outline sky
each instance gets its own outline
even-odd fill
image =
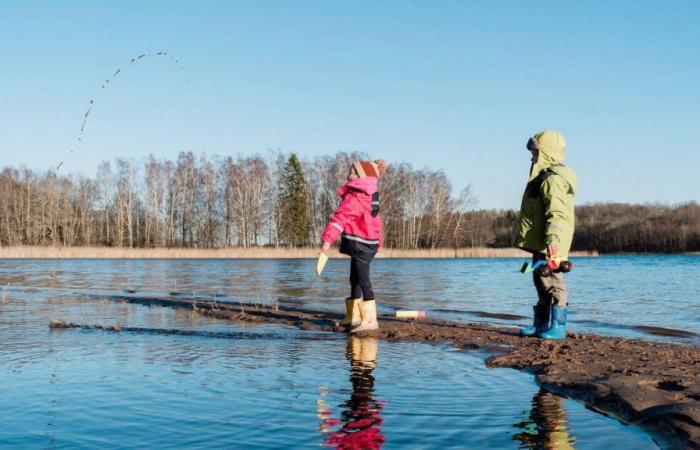
[[[223,155],[264,153],[270,150],[294,151],[303,157],[355,150],[392,163],[409,162],[415,167],[446,171],[456,192],[471,184],[480,208],[518,208],[530,164],[524,142],[541,129],[557,129],[568,141],[566,163],[577,172],[580,187],[577,202],[681,203],[700,199],[700,2],[602,1],[285,1],[22,1],[0,0],[0,166],[25,167],[43,171],[60,164],[64,173],[94,175],[100,161],[124,157],[140,161],[149,154],[175,160],[181,151]],[[90,100],[95,100],[81,137],[80,130]],[[166,51],[168,56],[149,56],[130,64],[132,57]],[[123,70],[102,89],[118,68]]]

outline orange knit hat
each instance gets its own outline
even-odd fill
[[[361,177],[374,177],[378,178],[384,174],[388,167],[388,165],[385,160],[379,159],[372,162],[370,161],[360,160],[353,163],[353,167],[357,173]]]

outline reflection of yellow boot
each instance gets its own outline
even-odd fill
[[[350,326],[356,326],[361,323],[361,319],[360,306],[362,302],[362,299],[358,299],[346,298],[345,300],[346,312],[345,317],[340,321],[341,325]]]
[[[350,339],[350,355],[353,366],[359,366],[366,369],[374,369],[376,366],[378,347],[378,343],[376,338],[369,336],[364,337],[352,336]]]
[[[361,355],[362,343],[361,344],[362,339],[355,336],[350,336],[348,342],[348,353],[345,354],[348,356],[352,362],[359,360]]]
[[[377,339],[373,337],[363,337],[362,340],[362,346],[360,356],[360,360],[365,368],[370,369],[374,369],[376,366],[378,347]]]
[[[351,329],[352,333],[375,330],[378,328],[377,316],[376,311],[376,304],[375,300],[369,300],[367,301],[363,301],[360,305],[361,323],[357,326]]]

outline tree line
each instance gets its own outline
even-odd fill
[[[26,168],[4,168],[0,174],[0,246],[38,245],[136,247],[179,247],[202,248],[315,245],[319,243],[322,229],[338,204],[337,188],[343,184],[352,162],[364,156],[353,152],[299,159],[295,154],[273,153],[234,157],[206,156],[183,151],[175,161],[150,156],[141,162],[124,159],[100,163],[95,177],[67,175],[55,170],[38,173]],[[477,210],[475,198],[469,186],[456,194],[445,172],[415,168],[406,162],[392,166],[380,181],[381,203],[386,246],[400,249],[451,247],[509,247],[513,244],[518,225],[518,212],[511,210]],[[691,202],[676,206],[662,205],[597,204],[578,206],[574,249],[607,252],[669,252],[700,251],[700,205]]]

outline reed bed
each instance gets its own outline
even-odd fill
[[[318,247],[290,248],[286,247],[262,247],[242,248],[238,247],[215,249],[167,248],[124,248],[102,247],[53,247],[17,246],[17,247],[0,247],[0,259],[293,259],[316,258],[320,252]],[[377,258],[433,258],[438,259],[461,258],[528,258],[527,252],[513,248],[439,248],[435,249],[383,249],[378,253]],[[572,252],[572,256],[597,256],[598,252]],[[334,249],[329,254],[330,258],[346,257]]]

